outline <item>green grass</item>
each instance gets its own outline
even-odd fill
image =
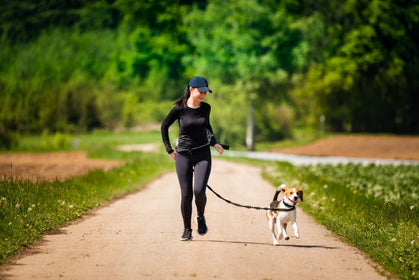
[[[148,182],[165,172],[173,170],[173,163],[165,153],[162,145],[159,131],[114,133],[102,131],[91,134],[73,135],[63,135],[79,141],[78,150],[87,151],[90,157],[122,160],[126,162],[124,166],[113,169],[107,172],[100,170],[94,170],[83,176],[61,181],[57,180],[52,182],[44,181],[33,182],[8,178],[0,179],[0,263],[4,262],[11,256],[40,237],[49,230],[58,228],[67,222],[74,220],[85,214],[87,210],[94,208],[107,201],[131,191],[138,190]],[[41,136],[27,136],[21,138],[20,145],[12,152],[35,152],[70,151],[74,148],[54,145],[54,135],[45,135]],[[139,152],[120,152],[115,149],[116,145],[155,143],[160,151],[151,154]]]
[[[304,192],[305,200],[300,205],[305,212],[313,216],[319,222],[351,244],[365,252],[386,270],[402,279],[418,279],[419,259],[419,251],[418,247],[419,237],[419,219],[418,200],[419,172],[418,167],[414,165],[404,166],[377,166],[373,165],[365,166],[352,164],[335,166],[327,165],[322,165],[302,167],[295,167],[287,163],[277,163],[264,166],[264,176],[276,186],[282,183],[302,188]]]
[[[87,175],[67,180],[62,182],[57,180],[52,182],[41,181],[36,183],[20,180],[6,179],[0,181],[0,263],[6,261],[8,257],[17,252],[24,246],[31,244],[34,240],[39,239],[46,231],[58,228],[67,222],[79,218],[88,210],[98,206],[104,202],[112,199],[130,191],[139,189],[152,179],[163,173],[173,169],[173,164],[166,155],[161,154],[131,153],[130,160],[126,165],[106,172],[99,170],[90,171]]]
[[[77,134],[71,135],[67,134],[63,134],[62,138],[65,138],[62,144],[58,143],[61,139],[57,139],[57,134],[31,135],[25,135],[20,138],[18,146],[13,149],[13,152],[46,152],[53,151],[92,150],[99,149],[102,147],[109,147],[113,148],[119,145],[132,144],[137,144],[154,143],[161,144],[161,138],[160,131],[154,130],[156,131],[140,132],[132,132],[128,131],[122,132],[97,131],[92,133],[84,134]]]

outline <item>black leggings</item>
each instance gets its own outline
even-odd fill
[[[195,202],[197,209],[197,213],[199,217],[203,217],[207,200],[205,192],[211,169],[212,160],[210,150],[208,147],[208,149],[195,154],[181,153],[176,153],[176,170],[181,190],[181,210],[185,229],[191,229],[192,204],[193,196],[195,196]]]

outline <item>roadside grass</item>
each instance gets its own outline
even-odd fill
[[[384,269],[402,279],[418,279],[419,259],[419,218],[418,201],[419,171],[416,165],[395,166],[391,165],[373,165],[363,166],[359,164],[337,165],[339,166],[323,165],[297,167],[287,163],[277,162],[269,165],[264,162],[264,177],[276,186],[283,183],[293,187],[298,187],[304,189],[304,202],[300,203],[300,207],[322,224],[349,243],[367,253],[377,264],[381,265]]]
[[[73,178],[63,181],[58,180],[52,181],[41,180],[34,183],[27,180],[22,180],[4,177],[0,181],[0,264],[5,262],[11,256],[38,239],[49,230],[57,229],[70,221],[75,220],[84,215],[87,211],[128,192],[140,189],[148,182],[166,172],[173,171],[173,163],[162,151],[153,153],[133,152],[121,152],[114,149],[117,145],[141,143],[161,143],[159,131],[150,131],[141,133],[127,132],[121,133],[101,132],[76,136],[71,136],[78,138],[79,144],[78,150],[86,150],[90,157],[99,158],[116,159],[125,161],[125,165],[106,172],[96,169],[83,176]],[[45,145],[46,140],[45,136],[25,136],[16,151],[21,152],[27,151],[46,152],[68,150],[73,150],[72,148],[66,149]],[[51,134],[48,141],[54,138]]]
[[[168,171],[173,169],[173,163],[163,154],[138,153],[131,153],[131,159],[124,166],[113,169],[107,172],[100,170],[94,170],[83,176],[62,181],[56,180],[52,182],[44,181],[33,183],[28,181],[12,179],[5,179],[0,181],[0,263],[4,263],[10,256],[16,253],[23,247],[27,246],[39,238],[49,230],[56,229],[68,222],[76,219],[85,214],[87,210],[97,207],[103,203],[128,192],[139,189],[151,180]]]
[[[84,150],[88,151],[103,150],[103,147],[111,147],[113,150],[117,145],[132,144],[147,144],[152,143],[161,144],[161,135],[159,130],[153,130],[145,132],[137,132],[129,131],[117,132],[103,131],[99,130],[92,133],[80,134],[72,134],[74,135],[58,133],[53,134],[45,133],[41,135],[25,135],[20,137],[19,144],[11,152],[40,152],[63,151]]]

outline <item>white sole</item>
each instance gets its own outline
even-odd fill
[[[193,239],[194,238],[187,239],[181,238],[180,241],[192,241]]]

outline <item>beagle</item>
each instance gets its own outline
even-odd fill
[[[285,237],[285,240],[289,240],[289,237],[286,232],[287,224],[290,222],[294,230],[294,234],[296,238],[300,237],[297,223],[296,218],[296,206],[299,198],[303,202],[303,191],[299,189],[295,188],[287,188],[285,184],[283,184],[278,187],[271,203],[270,204],[270,210],[266,211],[266,216],[269,222],[269,227],[272,233],[273,243],[274,247],[275,246],[279,245],[279,240]],[[277,200],[279,194],[284,191],[284,198],[280,201]]]

